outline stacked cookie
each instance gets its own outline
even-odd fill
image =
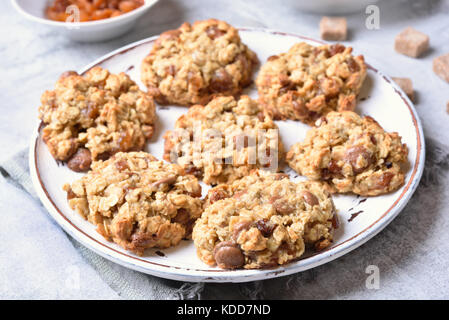
[[[404,183],[405,175],[400,166],[407,161],[407,148],[396,133],[386,133],[374,119],[353,113],[366,73],[363,56],[352,56],[352,49],[338,44],[315,47],[306,43],[295,44],[288,52],[272,56],[260,69],[256,82],[259,95],[258,102],[241,93],[250,84],[258,62],[257,55],[241,41],[237,30],[225,22],[212,19],[191,24],[185,23],[178,29],[165,32],[156,40],[149,54],[142,63],[141,77],[148,90],[144,92],[124,73],[115,75],[99,67],[93,68],[83,75],[72,72],[65,73],[57,82],[54,90],[43,93],[39,115],[42,122],[42,136],[54,158],[67,164],[74,171],[87,173],[80,179],[64,186],[70,207],[96,226],[100,235],[141,256],[148,247],[164,248],[177,245],[183,239],[193,238],[200,259],[209,265],[227,269],[271,267],[284,264],[301,257],[307,248],[318,251],[326,249],[332,242],[334,231],[338,225],[332,193],[352,193],[369,196],[375,196],[396,190]],[[143,151],[146,141],[151,138],[157,121],[155,100],[159,104],[180,105],[190,107],[165,134],[164,162]],[[278,128],[274,120],[293,120],[303,122],[311,126],[305,140],[293,145],[285,155]],[[310,179],[305,182],[295,182],[279,169],[284,159],[293,170]],[[199,180],[212,187],[203,199]]]

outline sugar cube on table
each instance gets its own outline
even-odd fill
[[[434,73],[447,82],[449,82],[449,53],[444,55],[434,58],[433,63],[433,69]]]
[[[425,34],[412,28],[413,27],[408,27],[396,36],[395,41],[395,50],[400,53],[406,55],[410,57],[416,58],[423,54],[424,52],[428,50],[429,46],[429,37]]]
[[[412,102],[414,99],[414,93],[412,81],[410,78],[408,78],[392,77],[393,81],[405,92]]]
[[[346,40],[347,36],[347,25],[346,18],[342,17],[325,17],[327,16],[321,18],[320,25],[320,34],[322,39],[324,40],[337,41],[341,41]]]
[[[446,106],[446,110],[449,115],[449,101],[448,101]]]

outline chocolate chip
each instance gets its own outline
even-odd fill
[[[151,186],[156,188],[163,184],[171,185],[176,182],[177,178],[177,176],[171,176],[164,178],[157,181],[153,183],[152,184]]]
[[[293,100],[292,102],[292,106],[295,112],[299,117],[304,118],[308,116],[309,111],[302,100]]]
[[[354,173],[357,174],[361,173],[364,169],[371,165],[373,162],[372,156],[367,149],[362,146],[354,146],[345,151],[344,160],[349,163],[352,167]],[[358,162],[360,157],[361,157],[365,160],[365,164],[361,167],[358,166]]]
[[[210,83],[209,88],[211,92],[224,92],[228,91],[232,89],[232,85],[233,83],[232,78],[229,74],[225,69],[218,69],[214,74],[211,79]]]
[[[336,161],[332,159],[329,163],[328,168],[330,172],[335,174],[336,173],[340,173],[341,171],[341,167],[339,167],[337,161]]]
[[[310,192],[306,190],[302,191],[302,196],[305,202],[311,206],[314,206],[319,204],[318,198]]]
[[[294,211],[294,208],[284,199],[280,198],[273,201],[272,204],[277,213],[282,215],[287,214],[288,214]]]
[[[243,253],[237,244],[231,241],[226,241],[218,243],[215,247],[213,254],[218,267],[225,269],[234,269],[242,267],[245,263],[245,259]]]
[[[189,222],[190,218],[190,215],[188,210],[184,208],[181,208],[177,210],[177,215],[171,220],[174,222],[179,223],[183,225],[185,225]]]
[[[213,40],[214,40],[226,34],[226,31],[220,30],[217,26],[213,25],[214,26],[211,26],[206,29],[206,33],[209,38]]]
[[[92,160],[90,151],[87,149],[83,148],[79,148],[75,154],[71,157],[67,164],[70,169],[76,172],[84,172],[88,171],[91,165]]]
[[[104,161],[110,158],[112,154],[110,151],[106,151],[97,155],[96,160],[102,160]]]
[[[250,229],[252,225],[252,221],[245,220],[235,224],[233,227],[233,231],[231,237],[236,242],[239,236],[242,231]]]
[[[394,174],[390,172],[386,172],[381,175],[376,183],[376,187],[379,189],[381,189],[385,188],[389,186],[394,176]]]

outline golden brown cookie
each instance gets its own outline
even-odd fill
[[[300,174],[314,180],[319,180],[325,182],[332,192],[344,193],[351,192],[365,196],[373,196],[390,192],[397,189],[404,183],[405,175],[400,165],[407,163],[408,147],[401,142],[401,138],[396,132],[388,133],[370,116],[362,117],[351,111],[340,112],[332,112],[317,122],[318,126],[309,130],[304,141],[296,144],[287,152],[286,160],[290,167]]]
[[[116,152],[123,151],[138,151],[143,149],[145,140],[152,137],[156,117],[154,100],[149,95],[139,89],[136,83],[123,73],[115,75],[100,67],[94,67],[83,76],[79,75],[75,72],[66,72],[57,80],[54,91],[47,91],[42,95],[39,116],[43,124],[42,137],[54,158],[61,161],[68,161],[68,166],[75,171],[87,171],[92,160],[106,159]]]
[[[64,185],[70,207],[90,222],[97,226],[97,231],[108,240],[113,241],[124,248],[142,256],[145,249],[153,247],[164,248],[176,245],[184,238],[189,238],[194,222],[202,214],[201,187],[194,176],[185,174],[182,168],[173,164],[167,164],[144,152],[119,152],[106,161],[97,161],[92,164],[92,169],[85,176],[71,184]]]
[[[223,184],[209,190],[205,210],[194,226],[192,237],[200,259],[209,265],[217,265],[221,268],[230,269],[242,268],[251,269],[270,267],[284,264],[300,257],[309,246],[321,251],[332,243],[333,229],[337,226],[334,205],[330,195],[319,182],[306,182],[296,183],[289,180],[288,175],[280,173],[268,173],[256,169],[252,174],[230,184]]]
[[[263,65],[256,81],[260,101],[275,120],[284,120],[289,119],[301,121],[312,125],[318,118],[332,111],[354,110],[356,103],[356,99],[366,75],[366,67],[363,56],[351,56],[352,48],[340,44],[330,45],[325,45],[317,47],[301,42],[292,46],[288,52],[269,57],[267,62]]]
[[[187,113],[181,116],[175,123],[175,130],[165,132],[165,144],[164,159],[178,164],[184,168],[186,172],[191,173],[200,178],[207,184],[214,184],[231,182],[248,174],[253,169],[262,167],[276,172],[280,160],[283,155],[283,146],[280,140],[277,126],[269,116],[264,115],[262,109],[257,102],[243,95],[239,100],[229,97],[218,97],[214,99],[205,106],[201,105],[192,106]]]
[[[255,53],[242,43],[237,30],[225,22],[213,19],[198,21],[191,25],[185,22],[180,28],[162,33],[153,46],[152,50],[142,63],[142,81],[148,88],[149,93],[153,95],[159,103],[166,104],[190,105],[195,104],[205,104],[218,95],[237,95],[241,93],[242,89],[251,83],[252,74],[258,60]]]

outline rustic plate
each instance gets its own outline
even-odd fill
[[[144,257],[139,257],[102,238],[95,230],[93,226],[69,208],[62,185],[82,176],[55,162],[41,138],[40,129],[35,129],[30,148],[30,169],[35,188],[42,202],[55,220],[71,235],[83,244],[104,257],[129,268],[160,277],[184,281],[225,282],[242,282],[283,276],[309,269],[333,260],[356,248],[377,234],[401,211],[416,189],[423,171],[425,153],[424,140],[421,123],[411,102],[391,79],[369,65],[367,79],[362,90],[357,110],[360,114],[373,116],[387,131],[397,131],[409,148],[409,165],[405,185],[394,193],[376,197],[365,198],[352,195],[338,195],[334,197],[340,220],[340,228],[336,230],[335,241],[331,247],[321,253],[308,253],[302,259],[277,268],[265,270],[241,270],[229,271],[208,267],[197,258],[194,246],[192,241],[183,241],[177,247],[161,250],[147,250]],[[144,88],[140,81],[140,63],[150,49],[156,37],[152,37],[127,46],[104,56],[79,72],[83,72],[96,65],[100,65],[114,73],[126,72]],[[257,53],[260,61],[264,62],[268,56],[286,51],[296,42],[304,41],[317,45],[322,42],[300,36],[267,30],[242,28],[240,34],[244,42]],[[188,109],[181,107],[158,107],[158,121],[155,135],[147,145],[147,151],[161,159],[163,150],[163,132],[172,128],[176,119]],[[303,138],[308,127],[302,123],[290,121],[278,121],[281,137],[287,148]],[[252,87],[245,92],[253,97],[257,96],[256,88]]]

